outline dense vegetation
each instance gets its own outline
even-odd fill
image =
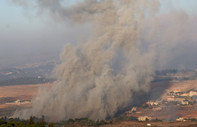
[[[63,126],[75,125],[90,126],[98,126],[107,124],[111,124],[113,122],[110,120],[98,120],[94,121],[87,118],[77,118],[75,119],[70,119],[66,121],[58,122],[60,123],[55,123],[55,125],[60,125],[58,126],[65,125]]]
[[[18,118],[8,118],[6,117],[0,118],[0,127],[58,127],[62,126],[67,127],[73,127],[78,126],[76,127],[85,126],[91,126],[91,127],[95,126],[99,126],[113,124],[122,121],[132,121],[136,122],[138,121],[137,117],[129,116],[121,116],[107,120],[98,120],[94,121],[87,118],[83,118],[69,119],[65,121],[63,121],[56,123],[49,123],[45,122],[45,120],[44,115],[42,118],[38,118],[30,116],[29,120],[22,120]],[[162,122],[162,120],[156,119],[150,121],[154,122]],[[185,120],[190,121],[197,122],[197,119],[187,119]]]
[[[135,117],[129,117],[123,116],[107,120],[96,120],[94,121],[87,118],[83,118],[69,119],[65,121],[63,121],[56,123],[49,123],[45,122],[45,121],[44,117],[40,118],[32,117],[32,116],[28,119],[30,120],[23,120],[16,118],[15,119],[11,118],[7,119],[9,118],[4,117],[0,119],[0,127],[42,127],[49,126],[47,127],[62,126],[99,126],[104,125],[111,124],[118,121],[137,121],[137,118]]]
[[[43,117],[39,119],[34,117],[30,117],[30,119],[28,120],[21,120],[17,118],[9,118],[9,119],[5,117],[4,117],[0,119],[0,127],[45,127],[46,124],[47,126],[47,124],[44,119],[44,117]],[[53,127],[53,124],[51,123],[48,124],[49,127]]]

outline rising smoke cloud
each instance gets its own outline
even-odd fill
[[[31,115],[39,117],[43,115],[50,121],[58,121],[72,118],[87,117],[93,119],[104,119],[108,117],[113,117],[118,111],[123,109],[132,104],[133,93],[141,91],[146,93],[149,89],[149,84],[152,79],[154,72],[153,64],[154,60],[154,53],[149,50],[143,52],[139,49],[142,28],[144,27],[146,17],[151,17],[156,13],[159,7],[159,1],[157,0],[86,0],[70,7],[65,7],[61,4],[62,0],[36,0],[39,12],[47,13],[54,19],[62,22],[67,21],[78,24],[82,24],[87,23],[91,24],[92,35],[87,42],[79,42],[78,46],[67,45],[60,56],[61,62],[55,69],[55,74],[57,81],[50,90],[40,89],[38,93],[32,101],[32,108],[27,110],[17,111],[13,116],[24,118],[29,118]],[[18,3],[22,5],[22,0]]]

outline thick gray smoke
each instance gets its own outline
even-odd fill
[[[158,9],[159,4],[158,0],[86,0],[72,7],[66,8],[61,5],[62,0],[37,0],[36,3],[40,8],[39,12],[47,13],[57,20],[66,21],[70,21],[79,24],[87,23],[91,25],[92,34],[88,42],[83,42],[76,46],[67,45],[61,55],[61,64],[58,65],[55,70],[57,81],[50,90],[41,89],[32,101],[32,108],[27,110],[16,112],[15,115],[23,118],[27,118],[31,115],[39,117],[43,115],[49,120],[54,121],[64,120],[69,118],[88,117],[92,119],[103,119],[114,116],[119,110],[123,109],[132,103],[132,99],[133,93],[141,91],[146,92],[149,90],[149,84],[152,79],[153,71],[154,53],[147,50],[147,52],[142,52],[139,47],[141,35],[141,31],[145,22],[145,18],[153,16]],[[18,3],[22,4],[22,0]]]

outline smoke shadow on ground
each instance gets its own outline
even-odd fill
[[[164,94],[166,90],[172,86],[172,82],[168,81],[164,81],[162,82],[158,82],[152,83],[150,87],[151,87],[150,91],[149,92],[149,99],[153,100],[157,100],[158,99]]]

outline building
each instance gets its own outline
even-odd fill
[[[176,121],[187,121],[182,117],[178,118],[177,117]]]
[[[175,101],[175,100],[174,96],[168,96],[167,99],[167,101]]]
[[[197,92],[195,91],[190,91],[189,94],[190,97],[195,96],[197,95]]]
[[[138,116],[138,121],[151,121],[152,118],[148,116],[140,116],[139,118]]]
[[[146,104],[153,106],[157,106],[159,103],[156,101],[148,101]]]
[[[186,97],[190,95],[188,93],[184,93],[180,95],[183,97]]]
[[[189,105],[189,102],[185,100],[180,102],[182,103],[180,104],[185,105]]]
[[[132,113],[137,111],[137,109],[138,108],[134,107],[127,113]]]

